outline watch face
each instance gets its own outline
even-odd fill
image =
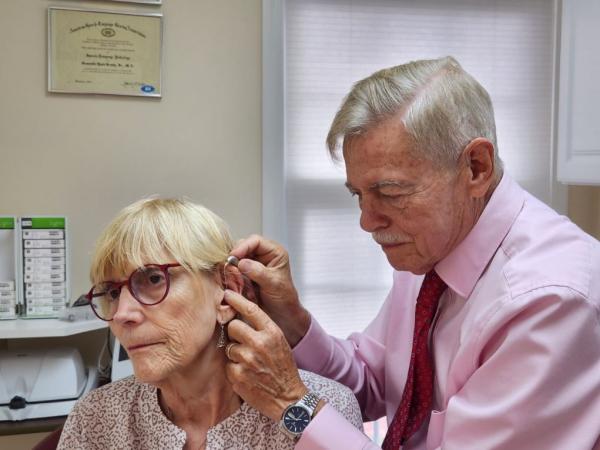
[[[284,426],[285,424],[286,429],[295,434],[299,434],[303,432],[309,424],[310,420],[310,416],[307,410],[300,406],[292,406],[288,408],[283,418]]]

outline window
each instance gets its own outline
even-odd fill
[[[381,250],[358,225],[359,209],[344,187],[345,175],[343,166],[336,167],[329,159],[324,142],[330,124],[343,98],[354,82],[382,68],[418,59],[453,55],[489,92],[494,102],[500,155],[508,172],[525,188],[542,200],[560,209],[560,197],[553,182],[552,135],[555,62],[556,5],[554,1],[539,0],[264,0],[264,53],[264,233],[284,242],[289,250],[295,282],[304,304],[330,333],[342,337],[364,328],[376,314],[391,284],[391,270]]]

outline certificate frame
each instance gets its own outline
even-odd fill
[[[95,9],[48,7],[48,92],[57,93],[97,94],[162,98],[163,15],[159,13],[126,12]]]

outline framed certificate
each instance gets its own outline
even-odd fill
[[[48,91],[65,93],[128,95],[132,96],[161,97],[161,72],[163,16],[158,13],[130,13],[51,7],[48,11]]]
[[[130,3],[134,3],[151,4],[160,5],[162,4],[162,0],[111,0],[114,1],[125,2]]]

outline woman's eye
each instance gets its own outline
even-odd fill
[[[148,278],[150,283],[153,284],[157,284],[161,283],[163,279],[162,275],[158,274],[151,274]]]

